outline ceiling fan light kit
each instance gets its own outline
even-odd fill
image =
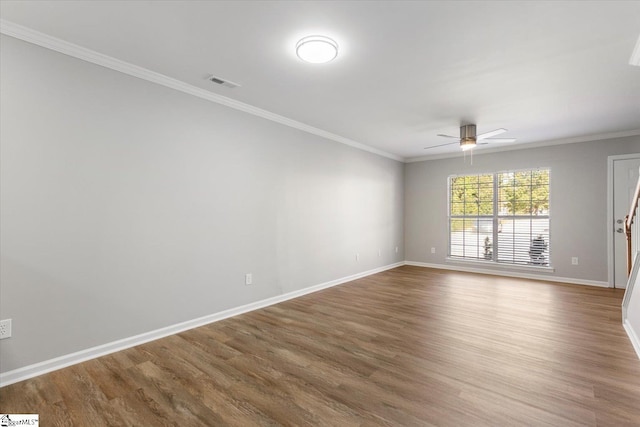
[[[462,139],[460,142],[460,146],[462,150],[462,151],[466,151],[470,150],[476,146],[476,141],[472,139]]]

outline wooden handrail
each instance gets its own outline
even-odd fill
[[[631,228],[633,224],[637,209],[640,196],[640,178],[639,178],[632,201],[630,208],[629,213],[625,218],[625,230],[627,242],[627,272],[629,276],[631,274],[632,264],[632,245]]]

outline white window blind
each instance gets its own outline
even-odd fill
[[[449,256],[453,258],[468,259],[519,265],[549,266],[549,192],[550,186],[549,169],[536,169],[449,177]]]

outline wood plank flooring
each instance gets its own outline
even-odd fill
[[[356,281],[96,359],[0,389],[0,413],[39,413],[41,426],[252,426],[256,425],[375,426],[640,426],[640,363],[621,325],[622,291],[404,266]]]

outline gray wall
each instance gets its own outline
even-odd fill
[[[551,215],[550,233],[551,262],[556,271],[549,276],[607,282],[607,156],[640,152],[640,136],[631,137],[487,154],[474,154],[472,166],[467,158],[466,164],[461,156],[456,158],[410,163],[405,166],[405,242],[406,260],[425,263],[455,265],[446,261],[448,240],[447,215],[447,177],[453,174],[466,174],[541,167],[551,167],[550,211]],[[579,257],[579,265],[571,265],[571,257]],[[430,254],[430,247],[436,247],[436,254]]]
[[[403,164],[371,154],[10,38],[1,38],[1,246],[0,318],[13,318],[13,337],[0,343],[0,370],[4,372],[49,359],[393,263],[403,261]],[[253,286],[244,286],[244,274],[253,273]]]

